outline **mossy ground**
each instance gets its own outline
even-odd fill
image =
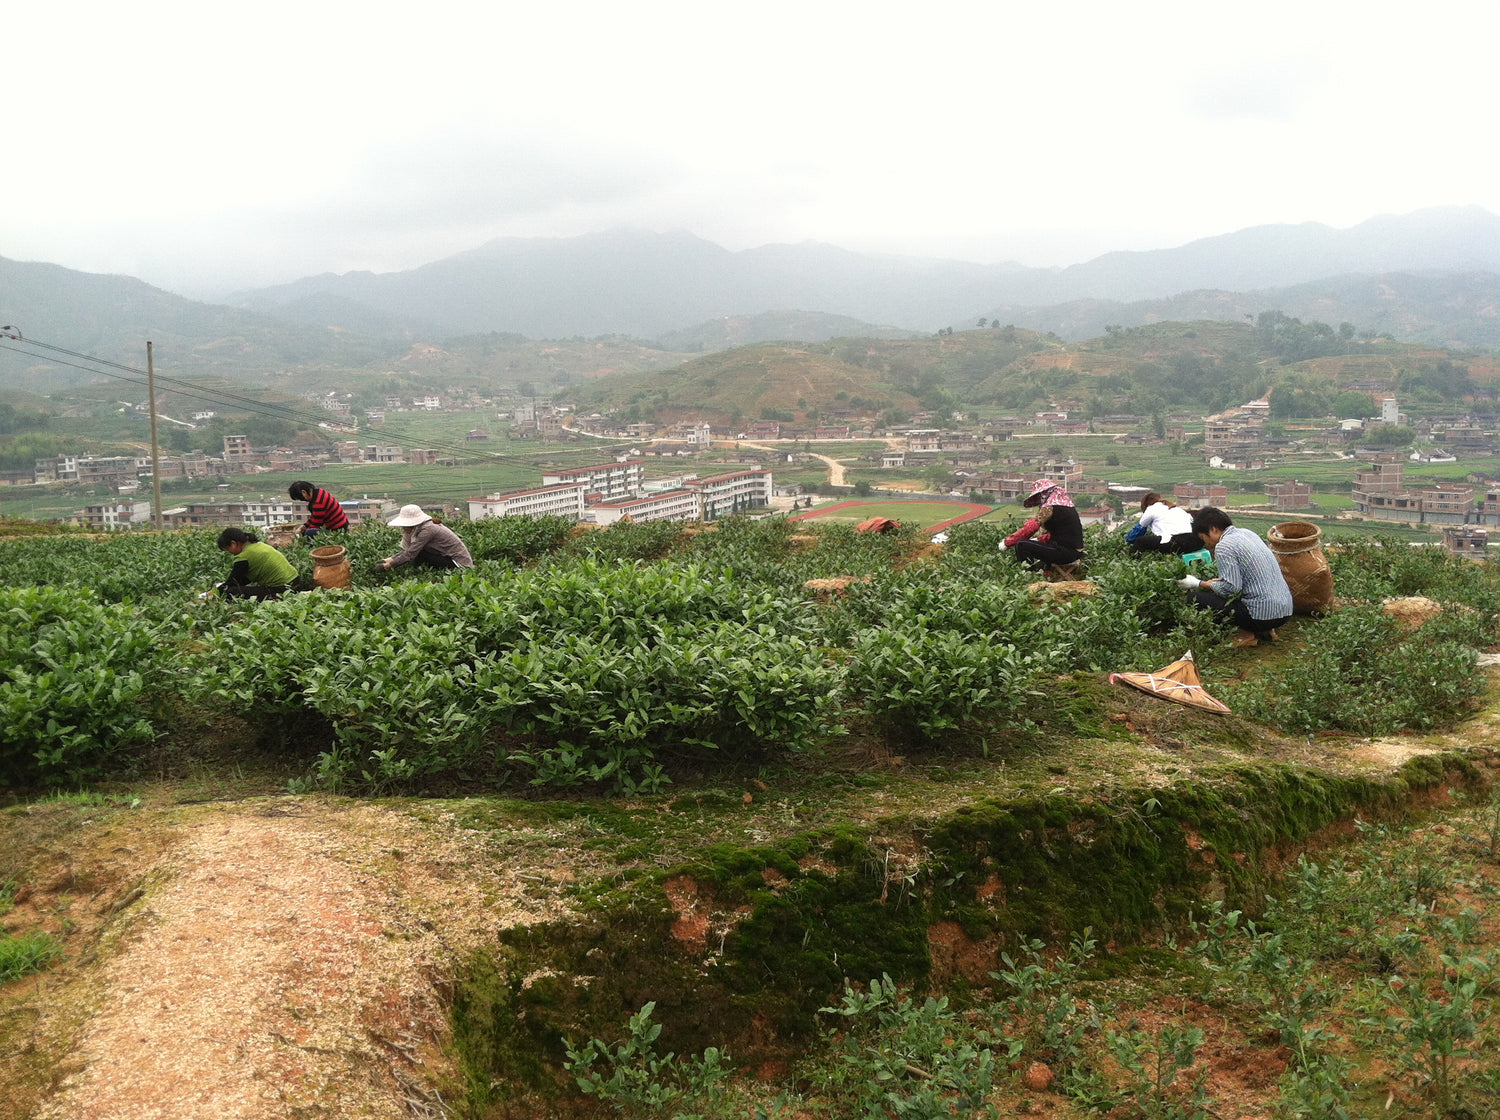
[[[860,984],[881,973],[964,1000],[983,992],[998,952],[1030,935],[1052,942],[1087,924],[1107,943],[1096,974],[1180,986],[1193,978],[1153,945],[1205,897],[1255,909],[1286,860],[1347,830],[1352,819],[1392,817],[1483,781],[1500,717],[1493,702],[1453,732],[1374,743],[1346,735],[1287,739],[1246,722],[1165,703],[1086,674],[1056,681],[1055,701],[1028,729],[961,753],[893,756],[880,741],[846,740],[838,755],[729,768],[712,779],[684,779],[662,795],[621,798],[392,798],[384,802],[435,830],[476,836],[522,873],[511,888],[556,900],[572,916],[502,928],[488,948],[463,960],[450,1002],[459,1096],[474,1115],[563,1115],[577,1109],[560,1065],[563,1038],[611,1037],[630,1012],[656,1000],[665,1047],[684,1053],[728,1041],[738,1058],[774,1072],[817,1038],[816,1010],[834,998],[845,979]],[[5,811],[2,877],[32,885],[34,903],[6,919],[10,929],[47,928],[63,938],[70,956],[58,969],[91,976],[112,951],[117,930],[97,899],[125,892],[170,838],[185,805],[246,802],[285,790],[286,763],[275,754],[248,758],[210,740],[192,759],[153,759],[154,779],[113,784]],[[7,987],[0,1045],[15,1102],[41,1100],[68,1070],[70,1045],[97,991],[86,980],[74,988],[76,1015],[55,1015],[42,1033],[26,980]],[[1286,656],[1284,646],[1238,654],[1246,660]]]

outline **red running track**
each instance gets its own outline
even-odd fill
[[[799,521],[850,508],[861,508],[882,507],[887,509],[895,503],[888,501],[867,501],[849,500],[791,516],[788,520]],[[977,503],[941,502],[933,501],[925,504],[962,505],[966,512],[931,527],[928,531],[935,533],[992,511],[994,507]]]

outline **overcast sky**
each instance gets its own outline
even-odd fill
[[[690,231],[734,250],[775,242],[822,241],[857,249],[1061,266],[1113,249],[1161,248],[1258,224],[1315,221],[1343,229],[1379,214],[1473,203],[1500,214],[1494,55],[1500,5],[1436,0],[1413,6],[1316,2],[1243,4],[1078,2],[893,4],[766,0],[755,4],[536,2],[527,5],[263,0],[255,4],[21,2],[3,20],[0,256],[136,277],[201,298],[314,273],[405,269],[505,236],[567,237],[617,226]]]

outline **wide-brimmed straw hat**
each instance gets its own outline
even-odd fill
[[[1030,494],[1020,503],[1026,507],[1035,507],[1052,491],[1060,488],[1060,484],[1050,479],[1038,479],[1033,484]]]
[[[409,504],[402,507],[397,515],[389,521],[388,525],[396,527],[409,527],[421,524],[432,519],[419,505]]]

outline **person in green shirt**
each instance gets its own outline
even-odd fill
[[[219,586],[219,592],[227,598],[277,599],[290,588],[297,575],[295,568],[276,548],[260,541],[254,532],[236,527],[224,529],[218,539],[218,547],[235,558],[228,579]]]

